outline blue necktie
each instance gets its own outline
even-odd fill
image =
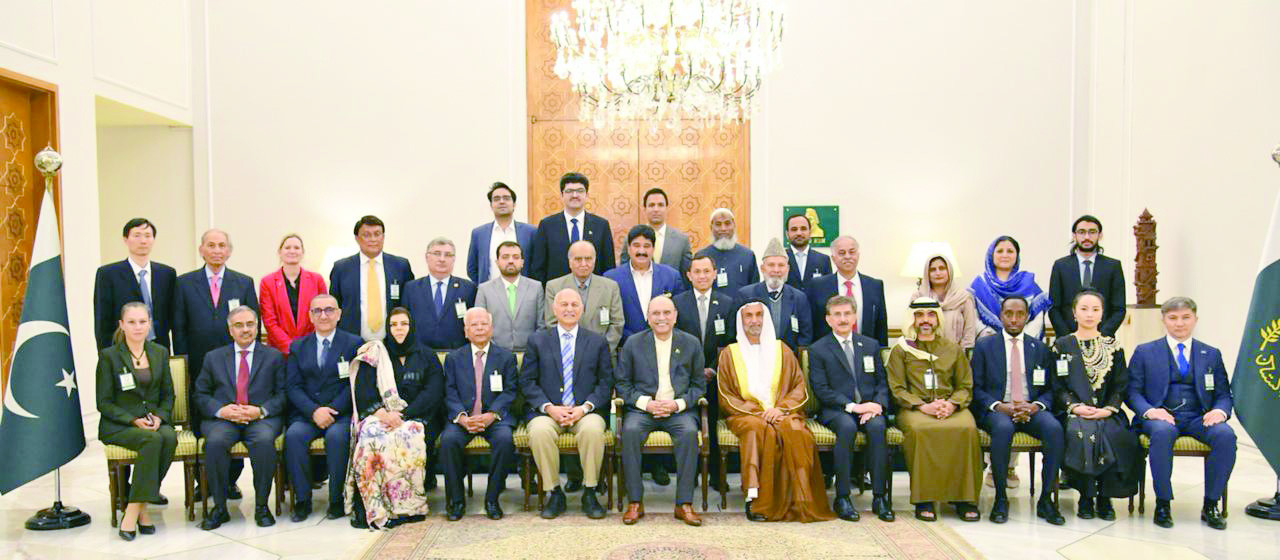
[[[572,333],[564,333],[562,336],[563,340],[561,352],[562,354],[562,372],[563,380],[562,405],[567,406],[573,406],[575,403],[573,383],[573,373],[574,347]]]
[[[325,366],[328,360],[331,343],[330,339],[324,339],[322,342],[322,346],[320,352],[318,365],[322,371]]]
[[[1181,379],[1186,379],[1189,374],[1190,367],[1185,355],[1185,343],[1178,343],[1177,348],[1178,352],[1176,358],[1177,365]]]
[[[443,286],[443,281],[437,281],[435,287],[434,300],[437,316],[440,316],[443,312],[444,301]]]
[[[1093,276],[1092,269],[1092,260],[1083,260],[1084,267],[1082,285],[1084,288],[1088,288],[1092,287]]]
[[[571,233],[571,243],[576,242],[580,240],[580,231],[578,227],[578,218],[574,218],[570,220],[572,224]]]
[[[148,335],[147,340],[153,340],[156,338],[155,331],[153,307],[151,292],[146,280],[147,269],[143,269],[138,272],[138,279],[143,301],[148,309],[149,319],[152,319],[151,326]]]

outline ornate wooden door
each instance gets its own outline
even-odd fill
[[[555,49],[549,38],[548,23],[551,13],[570,9],[570,0],[526,0],[527,99],[529,116],[529,222],[535,224],[547,215],[562,210],[558,181],[563,172],[580,171],[591,180],[587,209],[610,220],[617,249],[622,250],[627,229],[642,221],[640,196],[651,187],[661,187],[668,194],[670,209],[667,223],[689,234],[694,252],[709,243],[709,215],[716,207],[728,207],[738,218],[738,236],[745,245],[749,237],[749,130],[747,124],[705,128],[692,121],[675,130],[643,123],[600,130],[577,120],[578,100],[566,81],[553,74]]]

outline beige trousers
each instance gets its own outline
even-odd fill
[[[530,447],[539,472],[543,491],[550,491],[560,484],[560,451],[556,441],[560,435],[569,432],[574,434],[583,471],[583,482],[586,487],[596,488],[604,455],[604,442],[605,422],[602,416],[593,412],[587,414],[576,423],[568,428],[562,427],[548,416],[542,415],[535,417],[528,422],[527,429],[529,433]]]

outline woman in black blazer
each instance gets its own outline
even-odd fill
[[[160,345],[146,340],[151,324],[147,307],[141,302],[131,302],[122,307],[114,345],[100,351],[96,379],[96,401],[100,412],[99,439],[104,443],[124,447],[139,453],[134,465],[127,506],[119,525],[119,535],[123,540],[132,541],[138,532],[148,536],[156,531],[145,508],[147,503],[157,500],[161,483],[173,459],[177,444],[172,418],[175,395],[168,363],[168,350]]]

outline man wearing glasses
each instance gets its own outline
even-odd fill
[[[377,216],[368,215],[358,219],[353,232],[360,249],[359,253],[335,262],[330,274],[330,293],[337,299],[338,307],[347,310],[337,325],[340,330],[360,335],[364,341],[380,340],[384,339],[386,318],[390,310],[400,304],[402,289],[415,278],[409,262],[404,258],[383,252],[385,225]]]
[[[539,224],[534,238],[528,275],[544,284],[571,272],[567,257],[569,246],[576,241],[584,240],[590,242],[596,250],[595,274],[601,274],[615,267],[615,255],[612,231],[608,219],[585,211],[590,180],[586,176],[576,172],[568,172],[560,180],[560,190],[564,207],[563,211],[543,218]]]
[[[524,255],[530,255],[533,248],[533,241],[536,230],[534,226],[514,219],[514,213],[517,197],[514,191],[503,182],[495,182],[488,190],[487,195],[494,217],[493,221],[476,227],[472,230],[466,264],[467,276],[474,284],[478,285],[501,276],[496,257],[498,245],[508,241],[518,243]],[[526,259],[521,274],[529,277],[531,260]]]
[[[1091,289],[1101,293],[1106,303],[1099,329],[1103,335],[1114,337],[1125,316],[1125,281],[1122,266],[1118,260],[1102,255],[1103,250],[1101,246],[1102,226],[1099,219],[1090,215],[1084,215],[1075,220],[1072,228],[1073,240],[1073,253],[1057,260],[1053,265],[1050,280],[1050,293],[1053,303],[1049,310],[1049,317],[1055,332],[1059,337],[1074,332],[1076,327],[1071,308],[1074,296],[1083,289]]]
[[[405,288],[403,305],[410,313],[418,340],[422,345],[437,351],[451,351],[467,343],[464,333],[464,318],[466,310],[475,305],[476,285],[469,280],[452,275],[456,254],[455,247],[452,241],[442,236],[429,241],[426,253],[429,275],[410,282]]]

